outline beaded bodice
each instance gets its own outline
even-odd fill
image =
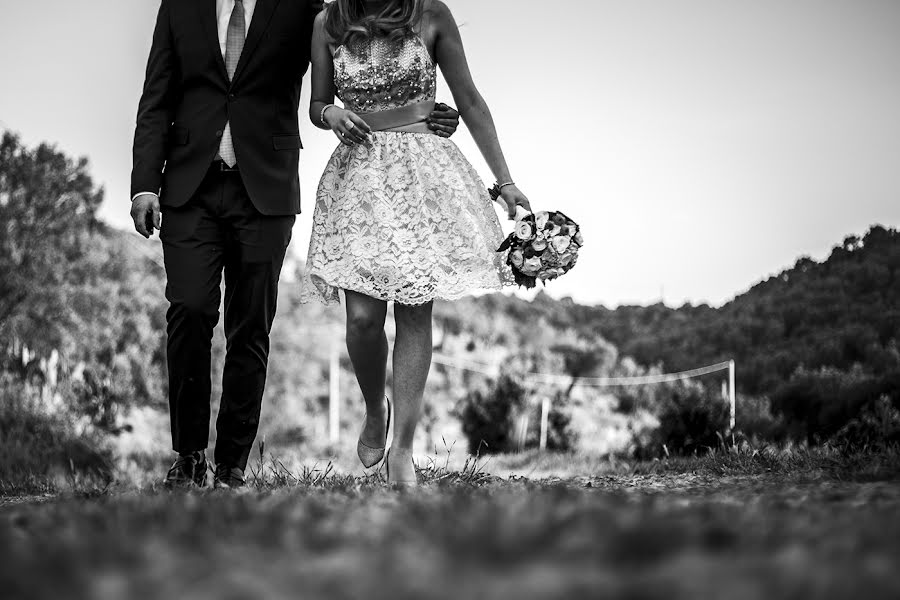
[[[334,77],[338,96],[348,110],[361,113],[367,113],[397,108],[425,101],[433,101],[436,96],[436,68],[422,39],[415,34],[404,38],[392,41],[386,38],[372,38],[350,50],[347,46],[339,46],[334,55]]]

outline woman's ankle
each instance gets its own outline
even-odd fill
[[[371,400],[364,396],[364,401],[366,408],[367,415],[371,417],[384,417],[387,413],[387,403],[384,394],[380,394],[379,400]]]

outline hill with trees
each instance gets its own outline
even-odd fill
[[[566,371],[578,376],[614,374],[601,346],[644,367],[672,373],[734,359],[738,366],[737,387],[744,407],[756,407],[740,421],[756,435],[783,437],[791,435],[813,442],[838,435],[848,425],[860,429],[860,419],[887,423],[880,434],[860,433],[863,438],[900,436],[900,231],[875,225],[863,237],[849,236],[822,262],[800,257],[794,266],[757,284],[720,308],[689,304],[676,308],[663,305],[607,307],[579,305],[568,299],[557,301],[541,293],[531,303],[513,297],[491,296],[458,302],[458,315],[483,315],[476,318],[444,317],[452,329],[475,329],[498,344],[517,344],[531,335],[529,324],[541,323],[555,331],[564,331],[577,342],[549,347],[563,352]],[[656,405],[655,413],[664,410],[658,405],[674,395],[647,393],[643,404]],[[621,400],[628,400],[627,394],[618,393]]]
[[[799,369],[814,370],[830,368],[846,371],[858,367],[876,376],[900,367],[900,232],[875,225],[863,237],[849,236],[822,263],[801,257],[793,267],[763,281],[717,310],[705,305],[673,309],[658,305],[649,307],[621,307],[612,311],[600,309],[594,319],[598,332],[643,364],[661,363],[668,369],[678,370],[734,357],[740,366],[741,387],[750,394],[771,393]]]
[[[676,308],[663,305],[607,307],[579,305],[568,299],[557,301],[541,293],[532,302],[497,295],[467,300],[458,312],[473,318],[447,317],[445,321],[452,330],[474,329],[500,343],[520,341],[514,325],[545,322],[557,329],[573,330],[586,339],[602,338],[641,365],[656,365],[667,371],[680,371],[735,358],[740,369],[739,390],[752,395],[772,393],[799,369],[814,370],[829,368],[847,371],[858,367],[876,376],[900,367],[900,231],[875,225],[863,237],[847,237],[823,263],[801,257],[794,266],[759,283],[720,308],[689,304]],[[527,331],[527,327],[518,327],[519,333]]]

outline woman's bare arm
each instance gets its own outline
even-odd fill
[[[311,53],[312,72],[311,77],[312,84],[309,117],[313,124],[322,129],[332,129],[340,142],[346,145],[363,142],[371,130],[364,120],[353,113],[336,106],[329,108],[324,114],[324,123],[322,119],[324,108],[334,103],[336,92],[333,61],[329,38],[325,30],[326,11],[322,11],[316,18],[313,33]]]
[[[503,183],[514,181],[512,177],[499,142],[497,131],[489,108],[474,83],[468,64],[459,30],[454,17],[445,3],[437,0],[431,6],[432,22],[435,34],[435,57],[450,88],[455,102],[475,141],[497,181]],[[503,187],[502,198],[511,217],[515,214],[515,208],[518,204],[530,210],[530,205],[527,199],[515,185]]]

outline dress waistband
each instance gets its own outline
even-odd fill
[[[388,110],[369,113],[362,113],[358,115],[370,126],[373,131],[400,132],[427,133],[436,133],[429,128],[425,120],[433,111],[435,106],[435,101],[427,101]]]

